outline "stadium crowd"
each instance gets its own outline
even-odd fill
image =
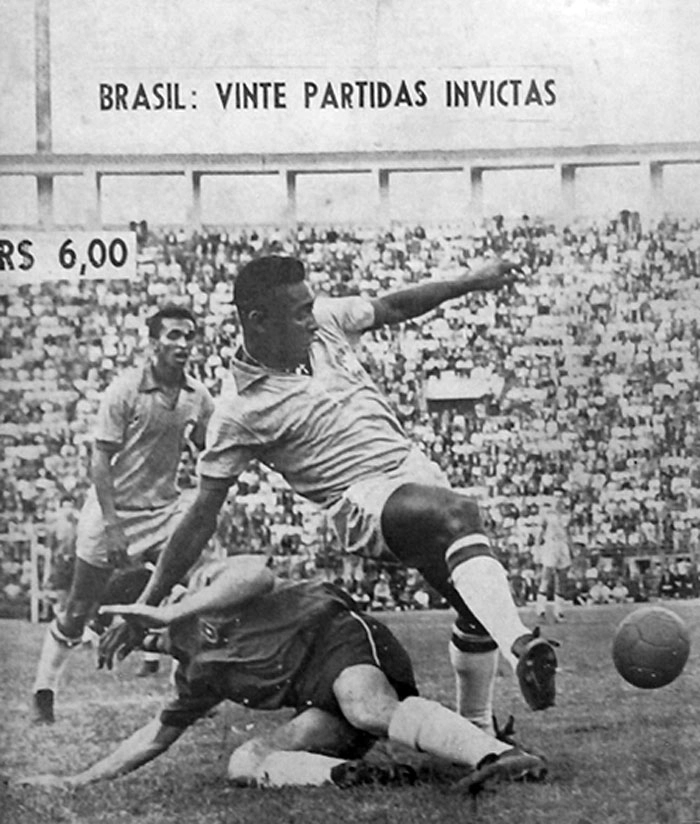
[[[32,574],[27,551],[32,530],[39,540],[41,586],[60,594],[67,587],[77,511],[86,492],[91,423],[102,391],[115,373],[134,363],[146,346],[145,319],[164,302],[183,302],[201,318],[202,333],[191,358],[191,370],[216,396],[220,391],[240,332],[231,302],[231,287],[239,267],[260,253],[295,254],[305,261],[311,286],[319,295],[377,294],[448,273],[490,253],[515,258],[523,265],[524,280],[507,293],[471,295],[445,305],[424,318],[365,335],[359,358],[392,402],[409,435],[447,472],[453,485],[480,498],[497,551],[510,571],[514,592],[525,603],[536,591],[533,551],[539,539],[541,513],[557,490],[563,490],[569,506],[573,556],[570,597],[574,602],[697,595],[700,534],[700,229],[697,224],[668,219],[643,232],[635,215],[624,212],[614,219],[560,229],[526,217],[511,223],[498,216],[473,231],[404,227],[382,232],[301,227],[292,235],[276,230],[151,231],[145,223],[133,224],[138,240],[138,278],[133,281],[55,281],[3,287],[0,304],[3,320],[0,354],[2,409],[0,421],[2,596],[9,603],[24,597]],[[280,477],[254,466],[243,475],[222,514],[214,541],[216,552],[238,547],[275,554],[279,567],[292,577],[341,579],[367,606],[381,608],[435,605],[435,599],[416,575],[340,556],[317,508],[295,497]],[[179,478],[184,489],[195,487],[194,457],[184,453]]]

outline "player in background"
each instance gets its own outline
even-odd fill
[[[405,565],[416,569],[458,612],[450,646],[460,713],[492,732],[492,705],[499,650],[517,673],[525,701],[534,709],[544,709],[554,704],[556,657],[551,644],[523,625],[513,601],[505,571],[492,553],[477,503],[451,489],[443,473],[408,440],[393,411],[357,359],[353,348],[364,331],[418,317],[444,302],[474,291],[495,290],[515,282],[514,265],[497,260],[450,280],[433,281],[370,300],[360,297],[315,299],[305,281],[304,265],[294,258],[261,257],[245,265],[236,279],[234,299],[243,329],[243,343],[232,363],[236,392],[219,397],[207,434],[207,447],[200,457],[198,494],[169,541],[140,600],[157,605],[195,562],[215,530],[218,514],[231,486],[254,458],[282,474],[297,493],[324,507],[344,551],[376,558],[389,551]],[[100,655],[107,667],[130,650],[128,625],[111,629],[101,640]]]
[[[155,562],[181,513],[176,478],[182,451],[187,441],[202,449],[206,426],[213,409],[213,400],[204,385],[188,376],[185,370],[196,333],[196,319],[186,307],[167,305],[148,320],[150,355],[145,365],[126,371],[109,385],[102,398],[95,427],[91,463],[92,484],[78,520],[76,559],[70,591],[65,606],[47,630],[37,669],[33,697],[33,720],[38,723],[54,722],[54,700],[62,671],[72,648],[80,643],[86,622],[94,615],[113,571],[129,564]]]
[[[345,592],[328,583],[280,581],[268,568],[265,556],[240,555],[205,565],[193,575],[185,596],[158,607],[141,604],[102,607],[103,612],[124,615],[141,636],[147,627],[165,631],[145,639],[177,658],[176,693],[155,718],[128,738],[112,754],[75,776],[39,776],[19,781],[50,786],[75,787],[124,775],[162,754],[193,724],[226,699],[253,709],[274,710],[290,706],[298,713],[271,733],[248,740],[234,751],[228,763],[228,778],[242,785],[273,786],[334,784],[345,787],[374,780],[383,783],[391,779],[391,768],[348,760],[361,758],[380,737],[468,768],[460,786],[471,792],[502,780],[542,780],[547,768],[543,759],[484,732],[469,721],[432,700],[419,697],[409,656],[386,626],[363,613]]]
[[[567,505],[563,492],[559,490],[554,493],[555,497],[553,506],[546,508],[542,518],[539,541],[536,545],[533,560],[541,566],[536,605],[536,612],[539,620],[545,623],[548,592],[553,592],[553,614],[555,622],[564,621],[563,608],[563,590],[567,571],[571,565],[571,555],[569,543]]]

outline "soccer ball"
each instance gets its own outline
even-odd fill
[[[627,616],[616,629],[612,649],[612,658],[618,672],[629,683],[642,689],[654,689],[670,684],[681,672],[688,658],[690,649],[690,639],[687,627],[680,617],[670,610],[654,606],[638,609]]]

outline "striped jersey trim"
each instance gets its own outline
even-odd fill
[[[381,665],[377,651],[376,645],[370,628],[361,616],[354,612],[349,612],[350,615],[361,624],[364,629],[368,639],[374,661],[377,667],[381,669]]]

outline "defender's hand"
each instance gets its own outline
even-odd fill
[[[132,650],[139,648],[147,631],[135,623],[117,619],[109,629],[101,636],[98,647],[98,668],[112,670],[115,659],[122,662]]]
[[[57,789],[65,791],[70,791],[79,784],[69,776],[60,776],[52,774],[42,774],[21,777],[11,781],[13,785],[25,787],[32,786],[50,789]]]

